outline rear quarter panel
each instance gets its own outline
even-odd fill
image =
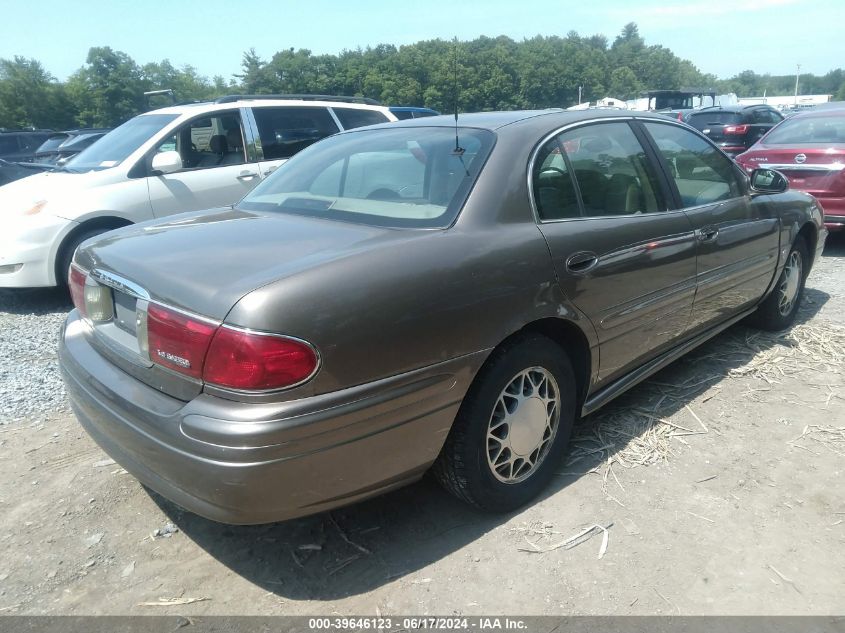
[[[314,380],[290,392],[290,396],[328,392],[413,370],[472,353],[493,348],[507,336],[535,318],[557,315],[563,300],[552,272],[549,254],[535,225],[521,224],[481,232],[456,229],[427,232],[412,242],[326,264],[258,289],[240,300],[227,317],[226,322],[259,330],[284,333],[303,338],[318,347],[323,366]]]
[[[525,174],[532,145],[515,134],[499,140],[454,226],[440,230],[420,230],[416,239],[321,266],[257,289],[239,301],[226,318],[227,322],[256,329],[291,334],[313,343],[321,353],[322,369],[311,382],[275,398],[290,399],[356,385],[492,348],[532,321],[550,317],[575,321],[593,346],[593,329],[568,303],[557,282],[548,247],[532,216]]]
[[[819,237],[824,235],[823,216],[821,208],[812,196],[798,191],[788,191],[782,194],[772,195],[759,195],[755,197],[754,204],[766,204],[780,221],[780,248],[777,267],[773,279],[777,279],[785,263],[786,257],[793,243],[802,229],[809,224],[813,226],[814,239],[818,241]],[[808,244],[811,258],[815,256],[814,244]]]

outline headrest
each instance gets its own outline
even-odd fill
[[[209,143],[210,149],[213,153],[218,154],[222,154],[228,152],[228,147],[226,137],[222,135],[214,135],[210,137]]]
[[[229,149],[233,150],[237,150],[241,149],[243,145],[241,133],[239,128],[235,127],[236,128],[231,128],[226,131],[226,138],[228,145]]]

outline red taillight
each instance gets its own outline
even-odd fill
[[[215,324],[161,305],[150,303],[147,311],[146,330],[149,355],[152,362],[216,386],[241,390],[264,390],[286,388],[300,383],[313,375],[319,363],[316,352],[310,345],[302,341],[279,335],[258,333]]]
[[[745,124],[741,125],[732,125],[726,126],[723,130],[724,135],[742,135],[747,133],[749,126],[750,125]]]
[[[150,359],[158,364],[195,378],[201,378],[205,356],[217,326],[162,306],[151,303],[148,308],[147,324],[148,347]]]
[[[218,329],[211,343],[205,362],[203,377],[205,382],[224,387],[243,390],[263,390],[289,387],[308,379],[317,368],[318,360],[316,353],[311,346],[301,341],[282,336],[260,334],[223,326]]]
[[[84,289],[86,281],[86,273],[72,263],[69,272],[69,289],[73,304],[82,316],[87,316],[85,304]]]

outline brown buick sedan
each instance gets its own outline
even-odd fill
[[[413,120],[337,134],[302,151],[232,208],[179,215],[114,231],[82,245],[69,272],[75,305],[60,336],[60,362],[76,415],[97,443],[140,481],[191,511],[227,523],[262,523],[318,512],[404,486],[431,469],[449,491],[479,508],[505,512],[526,503],[543,488],[562,459],[575,417],[589,413],[738,320],[749,317],[766,329],[786,328],[796,315],[808,273],[826,238],[821,211],[812,196],[790,191],[779,173],[760,169],[749,178],[700,133],[664,117],[642,113],[540,111],[478,114]]]

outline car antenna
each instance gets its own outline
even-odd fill
[[[455,155],[461,155],[466,151],[460,147],[458,135],[458,93],[459,89],[458,80],[458,40],[456,35],[454,41],[454,46],[453,50],[454,54],[454,80],[453,95],[454,109],[455,131],[455,147],[452,153]]]

